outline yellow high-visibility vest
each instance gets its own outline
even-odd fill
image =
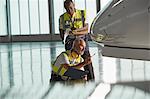
[[[63,53],[67,60],[68,59],[70,63],[70,64],[67,65],[72,66],[79,64],[81,61],[82,63],[82,56],[81,58],[80,54],[78,58],[74,60],[74,63],[73,61],[72,63],[73,59],[70,54],[72,52],[69,50],[65,52],[63,52]],[[53,63],[52,65],[52,69],[54,73],[58,75],[63,76],[64,74],[67,70],[68,69],[65,69],[62,65],[58,66],[55,66]]]
[[[75,28],[82,28],[84,24],[84,22],[86,18],[86,11],[84,10],[76,10],[72,17],[67,13],[67,12],[61,15],[59,21],[59,29],[66,30],[66,28],[70,28],[70,29],[74,27]]]

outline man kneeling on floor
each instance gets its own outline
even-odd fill
[[[85,81],[87,80],[86,76],[88,73],[86,70],[85,72],[83,67],[91,63],[91,57],[90,57],[85,60],[83,60],[83,58],[81,56],[84,52],[86,45],[85,41],[84,40],[80,38],[76,38],[73,43],[72,49],[70,50],[65,51],[60,54],[57,58],[52,66],[52,72],[50,82],[57,81],[67,81],[72,80],[70,81],[75,80],[85,80]]]

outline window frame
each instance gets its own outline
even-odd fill
[[[59,35],[60,34],[56,34],[54,28],[54,12],[53,8],[54,8],[53,4],[53,0],[47,0],[48,4],[48,11],[49,25],[50,29],[49,27],[49,33],[47,34],[36,34],[20,35],[11,35],[12,30],[11,29],[11,15],[10,4],[10,0],[6,0],[6,9],[7,21],[6,19],[7,25],[7,35],[0,35],[0,43],[16,42],[27,42],[36,41],[34,42],[39,41],[60,41],[61,39]],[[100,1],[98,0],[96,0],[96,9],[97,7],[96,11],[98,12],[100,10],[99,6],[100,7]],[[99,3],[97,3],[98,1]],[[85,1],[86,3],[86,0]]]

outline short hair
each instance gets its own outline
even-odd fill
[[[64,3],[64,7],[66,10],[66,5],[71,4],[69,3],[73,3],[73,1],[71,0],[65,0]]]

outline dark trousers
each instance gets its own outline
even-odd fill
[[[62,76],[56,75],[56,74],[52,72],[51,75],[50,82],[61,81],[65,81],[60,77]]]
[[[90,72],[87,74],[87,78],[88,82],[90,80],[95,80],[94,72],[93,68],[92,63],[91,64],[84,66],[85,71],[86,71]],[[89,57],[90,55],[89,51],[85,51],[83,55],[82,56],[83,59],[85,59]]]
[[[76,80],[83,79],[86,74],[87,76],[88,72],[88,71],[79,70],[71,67],[67,68],[69,69],[64,73],[64,76],[69,77],[65,79],[67,80],[63,79],[62,78],[60,75],[57,75],[52,71],[50,82],[57,81],[63,81],[72,80]]]

